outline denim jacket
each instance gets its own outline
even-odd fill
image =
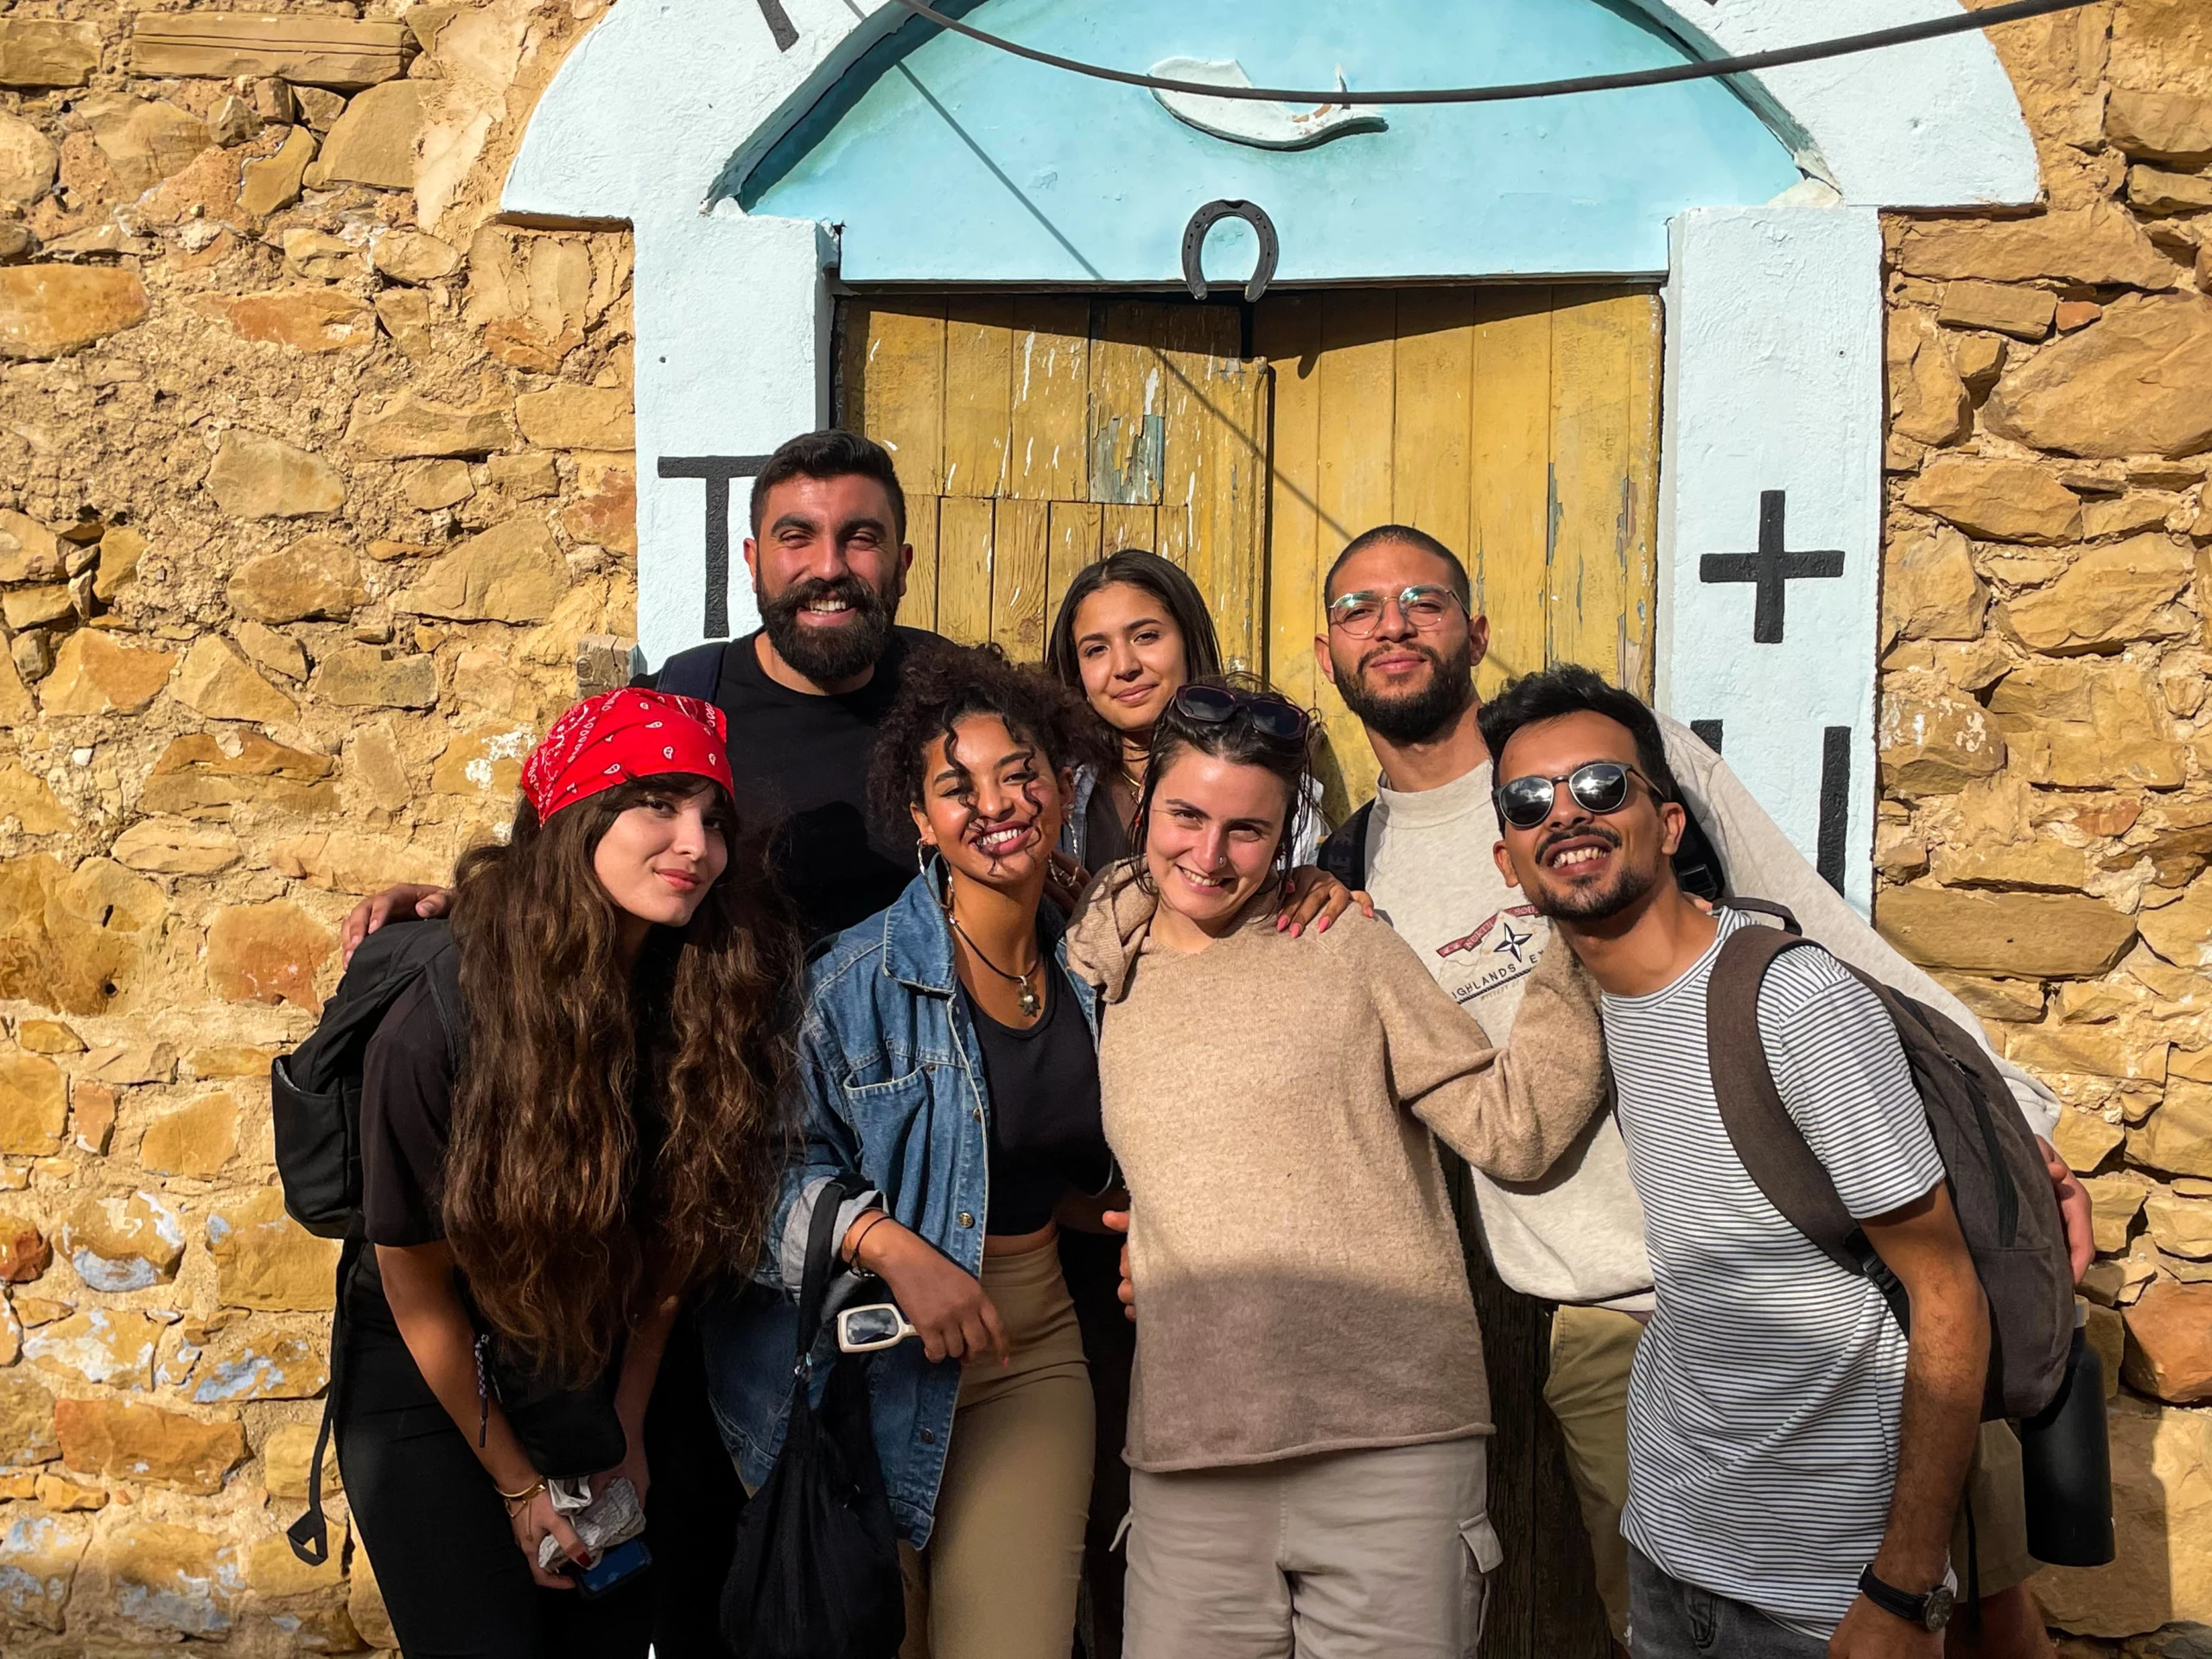
[[[806,1118],[803,1153],[786,1175],[767,1235],[771,1261],[762,1276],[781,1284],[783,1294],[753,1294],[709,1310],[701,1321],[715,1410],[747,1484],[765,1481],[781,1445],[793,1371],[798,1275],[816,1200],[829,1177],[856,1175],[877,1192],[887,1211],[970,1274],[980,1274],[988,1208],[987,1095],[977,1037],[960,991],[934,868],[914,880],[891,908],[835,936],[810,965],[798,1047]],[[957,1360],[931,1363],[912,1339],[867,1361],[874,1437],[894,1518],[917,1548],[926,1543],[951,1433],[962,1368]],[[1096,996],[1088,982],[1068,972],[1060,918],[1049,904],[1041,915],[1055,961],[1096,1038]],[[835,1354],[833,1338],[817,1347],[817,1376]]]

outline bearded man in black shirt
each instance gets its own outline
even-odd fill
[[[819,938],[888,906],[914,873],[872,836],[863,810],[876,727],[896,694],[906,653],[936,642],[939,636],[893,623],[913,555],[906,539],[906,501],[889,454],[860,435],[830,430],[797,436],[777,449],[754,481],[745,555],[763,626],[750,635],[680,652],[641,683],[715,701],[728,713],[738,809],[749,822],[780,824],[779,873],[808,938]],[[361,938],[394,916],[443,914],[448,897],[442,888],[397,886],[365,901],[346,918],[341,938],[348,956]]]

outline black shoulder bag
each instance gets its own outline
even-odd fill
[[[905,1635],[904,1598],[895,1530],[873,1436],[870,1407],[861,1357],[830,1354],[831,1369],[819,1406],[811,1401],[815,1346],[823,1327],[823,1305],[836,1264],[836,1219],[843,1201],[861,1189],[833,1180],[821,1190],[813,1215],[798,1308],[797,1350],[785,1442],[777,1464],[744,1513],[721,1606],[723,1637],[732,1650],[752,1659],[893,1659]]]

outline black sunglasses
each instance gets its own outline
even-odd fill
[[[1287,698],[1272,692],[1246,692],[1207,684],[1187,684],[1178,690],[1173,699],[1173,708],[1185,717],[1207,724],[1222,724],[1242,714],[1262,735],[1285,744],[1303,741],[1310,726],[1310,716]]]
[[[1553,811],[1558,784],[1565,782],[1574,802],[1592,814],[1605,815],[1618,811],[1628,803],[1630,779],[1642,781],[1657,800],[1666,798],[1637,769],[1619,762],[1600,760],[1584,763],[1567,774],[1556,777],[1531,774],[1513,779],[1496,789],[1493,800],[1502,822],[1516,829],[1526,830],[1542,824]]]

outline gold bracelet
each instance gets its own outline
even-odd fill
[[[509,1508],[511,1512],[517,1504],[527,1502],[547,1490],[547,1482],[541,1477],[525,1488],[512,1493],[499,1490],[499,1495]]]

